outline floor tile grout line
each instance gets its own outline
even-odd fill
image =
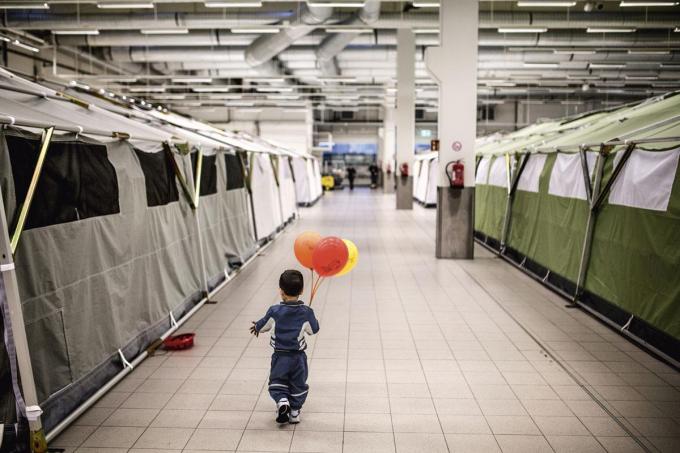
[[[382,327],[380,323],[380,315],[375,282],[374,262],[371,251],[371,242],[368,243],[372,279],[373,283],[374,302],[376,315],[376,319],[378,320],[377,330],[380,342],[380,348],[383,367],[383,374],[385,378],[385,385],[387,393],[387,401],[390,420],[390,424],[392,428],[392,435],[395,451],[397,451],[397,441],[393,418],[391,397],[390,396],[390,387],[387,372],[387,365],[385,357],[383,334],[382,333]]]
[[[445,340],[448,349],[454,359],[469,390],[474,400],[482,413],[482,417],[483,417],[499,449],[501,448],[495,435],[490,425],[486,416],[482,410],[478,400],[471,387],[469,381],[465,375],[464,371],[460,367],[456,355],[445,336],[441,325],[434,314],[433,316],[435,322],[438,327],[440,333]],[[479,342],[479,340],[474,332],[474,329],[471,328],[465,318],[461,312],[461,318],[465,323],[468,328],[473,334],[477,340]],[[432,315],[432,309],[430,305],[427,297],[422,297],[428,307],[428,309]],[[435,411],[437,414],[439,422],[443,433],[444,431],[441,425],[441,421],[439,417],[438,411],[435,404]],[[420,285],[417,278],[415,280],[420,292]],[[448,448],[448,440],[446,440],[446,433],[444,433],[444,437]],[[460,310],[456,309],[457,313]],[[427,377],[425,382],[428,382]],[[409,272],[413,275],[412,271]],[[480,343],[483,347],[483,343]],[[428,387],[429,389],[429,382]]]
[[[639,437],[632,432],[608,409],[607,404],[603,403],[599,398],[589,390],[587,386],[580,381],[569,369],[566,365],[556,357],[548,347],[525,326],[517,320],[517,318],[504,307],[492,294],[487,292],[479,283],[474,276],[470,274],[464,267],[463,270],[483,291],[487,293],[490,298],[528,334],[546,353],[552,357],[555,362],[559,366],[591,397],[593,401],[601,407],[609,416],[612,419],[646,452],[653,453],[645,443],[641,441]],[[645,438],[647,440],[645,436],[640,436]]]
[[[637,443],[647,452],[652,452],[626,427],[625,427],[617,417],[609,411],[597,397],[591,393],[585,385],[581,383],[579,379],[567,369],[563,363],[544,345],[510,312],[498,302],[493,293],[489,292],[468,270],[461,266],[457,266],[464,272],[474,281],[476,285],[480,288],[521,328],[532,338],[534,342],[553,358],[554,362],[564,369],[574,382],[586,392],[609,416],[612,419]],[[527,411],[529,416],[537,427],[542,432],[541,428],[536,423],[531,413]],[[560,331],[562,330],[550,320],[544,319]],[[519,400],[526,412],[526,407],[520,398]],[[601,445],[601,443],[597,437],[593,435],[597,442]],[[515,391],[510,384],[510,388],[515,394]],[[543,433],[543,437],[547,440],[547,436]],[[548,383],[551,388],[553,387]],[[579,417],[575,417],[580,420]]]

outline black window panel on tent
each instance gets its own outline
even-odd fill
[[[201,178],[199,195],[202,196],[209,195],[217,193],[217,178],[216,159],[216,155],[203,155],[202,160]],[[196,166],[197,162],[197,153],[192,153],[191,155],[194,178],[196,177],[197,170]]]
[[[165,205],[179,200],[179,195],[176,184],[175,179],[176,178],[173,166],[167,153],[163,151],[162,152],[150,153],[135,149],[135,152],[139,160],[145,179],[147,202],[148,207]]]
[[[106,146],[77,142],[52,142],[49,146],[25,224],[23,229],[29,229],[70,222],[87,218],[119,213],[119,190],[115,169],[108,159]],[[23,206],[38,158],[41,141],[17,136],[6,135],[15,189],[17,206]]]
[[[245,183],[243,175],[243,168],[241,160],[238,155],[225,154],[226,168],[227,190],[239,189],[245,187]]]

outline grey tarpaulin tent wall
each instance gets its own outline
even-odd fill
[[[477,167],[477,181],[475,231],[477,239],[517,266],[631,338],[641,343],[677,366],[680,362],[680,271],[680,166],[680,94],[672,93],[631,106],[552,123],[505,139],[504,143],[484,145]]]
[[[37,393],[45,429],[52,437],[76,416],[82,404],[99,396],[130,370],[127,362],[138,363],[147,355],[147,348],[159,338],[167,337],[182,316],[192,313],[206,301],[206,292],[228,277],[225,272],[242,264],[256,250],[243,161],[226,141],[177,126],[151,126],[80,101],[64,99],[59,93],[1,72],[0,81],[0,187],[10,235],[22,221],[23,206],[30,205],[13,257]],[[0,413],[2,423],[13,425],[17,420],[12,386],[0,386]],[[34,191],[30,189],[40,156],[45,156]],[[56,131],[49,141],[42,141],[41,130],[52,126]],[[0,368],[0,383],[8,382],[7,367]],[[8,360],[3,347],[0,365]],[[43,143],[50,144],[42,155]],[[8,275],[3,264],[3,279]],[[271,154],[259,152],[268,159]],[[24,202],[33,194],[31,203]]]

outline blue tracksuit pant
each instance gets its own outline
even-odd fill
[[[274,401],[278,402],[282,399],[287,399],[292,410],[300,410],[306,400],[308,389],[307,381],[308,373],[307,357],[304,351],[297,351],[287,352],[275,351],[272,356],[271,363],[271,368],[269,380],[269,392]]]

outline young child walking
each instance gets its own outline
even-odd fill
[[[271,306],[263,318],[253,323],[249,331],[257,337],[260,332],[272,331],[270,343],[274,350],[272,355],[269,382],[269,393],[277,405],[277,423],[300,423],[300,411],[306,399],[308,391],[307,379],[308,371],[305,334],[312,335],[319,331],[319,325],[312,309],[304,304],[299,298],[303,291],[304,281],[301,272],[294,270],[286,270],[280,275],[279,284],[282,301],[278,304]]]

